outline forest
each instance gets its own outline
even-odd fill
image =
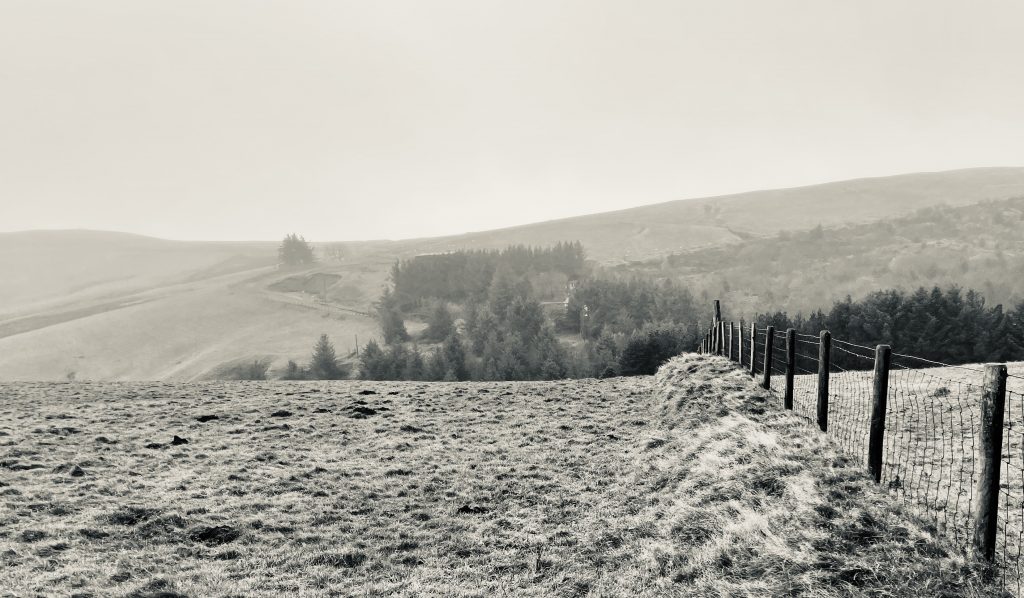
[[[371,341],[361,352],[362,376],[367,379],[446,380],[521,380],[596,377],[653,373],[663,361],[697,342],[696,308],[691,294],[671,282],[593,276],[580,243],[561,243],[551,248],[512,247],[502,251],[464,251],[420,257],[396,263],[391,274],[392,285],[376,304],[384,342]],[[409,317],[422,319],[427,327],[413,336],[404,325]]]
[[[953,286],[945,289],[934,287],[929,290],[923,287],[911,292],[894,289],[873,292],[861,300],[845,299],[835,303],[827,312],[820,310],[804,315],[791,316],[782,311],[756,315],[757,327],[774,326],[777,331],[793,328],[802,333],[817,336],[821,330],[829,330],[834,339],[869,347],[888,343],[898,353],[949,364],[1016,361],[1024,359],[1024,302],[1018,303],[1007,312],[1001,304],[989,305],[979,292]],[[872,364],[866,360],[846,359],[840,363],[844,368],[868,369]],[[926,361],[907,365],[920,368]]]

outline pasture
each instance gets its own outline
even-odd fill
[[[30,383],[0,386],[0,595],[155,596],[564,596],[877,595],[992,595],[968,563],[935,540],[927,525],[867,479],[856,460],[843,456],[828,436],[809,432],[798,416],[778,410],[773,397],[723,359],[685,355],[651,378],[519,383]]]

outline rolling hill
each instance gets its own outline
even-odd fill
[[[464,235],[398,242],[389,251],[420,252],[441,252],[461,248],[494,249],[514,244],[547,245],[566,240],[580,240],[591,258],[605,264],[647,259],[679,251],[728,243],[787,231],[861,223],[907,214],[922,208],[938,205],[962,206],[989,199],[1001,199],[1024,195],[1024,168],[979,168],[931,173],[920,173],[844,181],[810,186],[683,200]]]
[[[356,336],[364,340],[376,334],[376,324],[368,313],[395,258],[460,249],[493,249],[515,244],[546,245],[578,239],[597,263],[647,271],[667,255],[707,251],[703,259],[718,273],[734,267],[732,251],[758,251],[778,233],[803,231],[811,228],[865,225],[935,206],[968,206],[982,201],[1024,196],[1024,168],[985,168],[854,180],[805,187],[678,201],[504,229],[441,238],[346,243],[349,258],[339,262],[325,262],[308,271],[284,272],[275,269],[276,242],[231,243],[170,241],[120,233],[92,231],[35,231],[0,234],[0,380],[52,380],[70,377],[98,380],[195,380],[209,377],[218,369],[239,361],[267,358],[279,369],[289,359],[305,359],[316,336],[328,332],[343,355],[356,349]],[[684,278],[693,273],[670,269],[660,274]],[[326,296],[327,306],[315,302],[314,296]]]

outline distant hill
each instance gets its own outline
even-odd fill
[[[630,275],[642,274],[679,281],[701,296],[723,298],[733,317],[748,316],[758,311],[781,310],[793,313],[827,307],[848,295],[859,298],[874,290],[893,288],[910,291],[920,287],[955,285],[980,291],[991,305],[1001,303],[1008,308],[1024,299],[1024,194],[1014,199],[981,202],[967,206],[934,206],[886,221],[781,233],[770,237],[747,240],[734,245],[698,250],[615,268]]]
[[[55,230],[0,233],[0,317],[28,309],[33,312],[56,303],[78,303],[104,297],[115,297],[130,291],[140,291],[167,284],[273,265],[276,261],[276,243],[236,243],[172,241],[124,233],[83,230]]]
[[[0,380],[61,379],[73,373],[78,379],[202,379],[226,364],[253,358],[270,358],[277,369],[289,359],[303,360],[320,332],[330,333],[342,355],[377,332],[376,322],[368,314],[395,258],[460,249],[496,249],[515,244],[549,246],[561,241],[581,241],[590,259],[631,272],[642,271],[687,282],[696,290],[730,297],[729,306],[738,310],[771,304],[816,307],[838,294],[888,286],[960,279],[997,298],[1020,296],[1015,281],[1024,277],[1024,248],[1016,244],[1019,220],[996,211],[1004,227],[993,234],[980,219],[954,217],[941,230],[913,220],[913,236],[900,226],[857,226],[908,215],[923,208],[943,206],[953,209],[985,201],[1024,196],[1024,168],[984,168],[855,180],[813,186],[671,202],[504,229],[433,239],[344,243],[348,258],[296,273],[276,270],[276,242],[232,243],[170,241],[127,234],[92,231],[38,231],[0,234]],[[827,247],[798,239],[818,224],[827,229],[846,226],[841,246]],[[767,262],[769,275],[752,279],[753,265]],[[794,235],[795,241],[775,238],[780,232]],[[316,304],[318,296],[327,296],[330,306]],[[959,273],[965,259],[969,275]]]
[[[961,206],[988,199],[1001,199],[1024,195],[1024,168],[977,168],[972,169],[860,179],[810,186],[677,201],[483,232],[447,237],[398,242],[391,247],[391,251],[441,252],[459,248],[502,248],[511,244],[548,245],[567,240],[581,240],[590,257],[600,262],[611,263],[647,259],[674,252],[738,241],[755,236],[772,235],[780,231],[808,229],[820,224],[827,227],[870,221],[907,214],[921,208],[937,205]]]

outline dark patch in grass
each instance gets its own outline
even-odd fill
[[[39,530],[25,530],[18,536],[22,541],[28,543],[36,542],[46,538],[48,535],[45,531]]]
[[[203,423],[220,419],[218,415],[210,414],[208,415],[202,415],[195,417],[196,421]]]
[[[120,508],[107,516],[107,521],[113,524],[127,526],[134,526],[157,515],[159,511],[156,509],[134,506],[126,506]]]
[[[187,439],[174,435],[170,444],[172,446],[178,446],[188,444],[190,443]]]
[[[359,566],[367,560],[367,556],[364,553],[355,551],[340,553],[330,553],[318,555],[310,560],[310,564],[318,566],[327,566],[337,568],[354,568]]]
[[[471,504],[460,506],[456,511],[457,514],[472,514],[474,515],[487,513],[489,510],[485,507],[479,505]]]
[[[293,413],[287,410],[279,410],[274,412],[269,416],[272,417],[289,417],[293,415]]]
[[[356,419],[364,419],[370,416],[378,414],[378,409],[373,408],[365,406],[355,406],[350,409],[350,413],[349,417]]]
[[[108,532],[101,530],[89,528],[83,528],[78,530],[79,535],[85,538],[92,540],[98,540],[106,538],[110,535]]]
[[[376,391],[367,389],[363,389],[359,391],[356,393],[359,395],[374,395],[378,394]]]
[[[206,527],[198,528],[189,533],[189,539],[211,546],[222,545],[234,541],[240,536],[240,532],[234,528],[227,526],[212,526]]]

